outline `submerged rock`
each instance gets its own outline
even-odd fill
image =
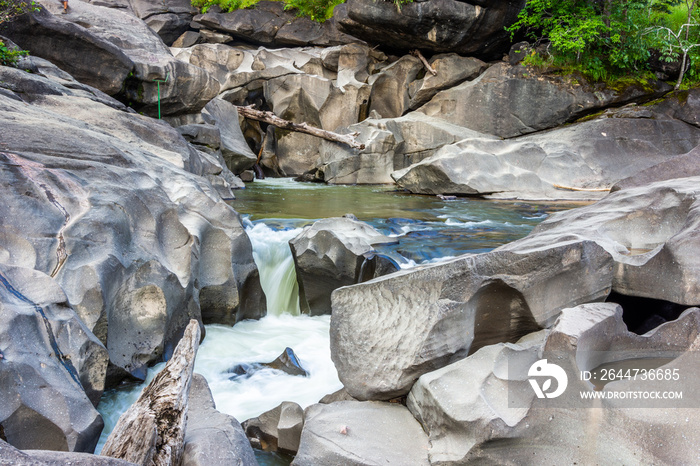
[[[299,289],[301,309],[311,315],[319,315],[331,313],[331,294],[336,288],[357,283],[365,259],[364,254],[374,250],[374,246],[382,244],[395,244],[397,240],[385,236],[372,227],[358,220],[349,218],[330,218],[321,220],[306,228],[296,237],[289,242],[294,259]]]
[[[291,375],[295,375],[307,377],[309,374],[302,366],[297,356],[291,348],[287,347],[280,356],[271,362],[262,364],[263,367],[279,370]]]

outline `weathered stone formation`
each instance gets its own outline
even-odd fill
[[[249,240],[236,213],[220,197],[232,197],[231,186],[219,175],[231,173],[215,158],[193,148],[168,124],[126,111],[124,105],[92,87],[80,83],[43,59],[30,59],[33,75],[11,67],[0,67],[0,125],[4,130],[0,151],[3,204],[0,208],[0,288],[2,320],[0,358],[0,389],[4,400],[0,412],[3,439],[20,448],[92,451],[101,430],[102,421],[94,408],[104,388],[128,375],[142,378],[148,365],[168,357],[190,319],[231,324],[241,319],[264,316],[265,305]]]
[[[335,17],[322,23],[315,22],[305,17],[299,17],[294,10],[286,10],[281,2],[263,0],[257,3],[254,8],[237,10],[232,12],[223,13],[219,11],[210,11],[204,14],[195,16],[195,22],[211,30],[228,35],[231,40],[243,40],[254,44],[278,47],[285,46],[329,46],[342,45],[355,42],[362,42],[356,38],[339,31]]]
[[[417,1],[399,5],[391,1],[350,0],[333,11],[341,30],[367,41],[387,47],[404,51],[419,49],[433,53],[454,52],[464,55],[471,55],[489,59],[498,58],[511,47],[509,35],[504,29],[515,21],[525,2],[521,0],[512,1],[508,0],[489,2],[480,1],[436,0]]]
[[[332,355],[341,379],[351,396],[361,399],[385,400],[407,393],[419,376],[464,357],[482,347],[500,342],[511,342],[539,328],[550,328],[562,309],[605,299],[613,291],[622,295],[662,300],[687,306],[700,304],[697,255],[692,252],[697,246],[697,206],[700,202],[699,179],[695,177],[665,181],[614,193],[593,205],[554,215],[539,226],[527,237],[484,254],[464,256],[446,263],[405,271],[358,285],[337,289],[333,295],[331,334]],[[628,317],[641,322],[653,314],[653,309],[647,316]]]
[[[358,283],[363,264],[366,259],[365,255],[372,252],[377,245],[397,243],[395,239],[385,236],[372,227],[349,216],[339,218],[331,218],[320,220],[305,229],[296,237],[289,242],[295,264],[297,279],[299,286],[300,306],[303,312],[307,312],[311,315],[329,314],[331,310],[331,292],[340,287]]]
[[[37,2],[41,7],[41,11],[23,16],[8,25],[2,32],[20,46],[35,55],[49,60],[81,82],[92,86],[112,96],[117,96],[132,107],[156,116],[159,99],[163,114],[195,113],[220,92],[218,82],[203,69],[175,59],[161,39],[141,20],[126,12],[80,1],[72,2],[66,14],[60,14],[63,10],[61,3],[47,0]]]
[[[226,466],[230,465],[251,466],[257,465],[253,451],[239,422],[233,417],[217,411],[208,385],[203,376],[195,373],[192,380],[189,397],[187,426],[185,431],[184,450],[182,461],[182,466]]]
[[[246,420],[243,424],[246,436],[252,445],[265,451],[279,451],[294,455],[299,448],[301,435],[304,424],[305,411],[296,403],[290,402],[284,402],[275,408],[262,414],[256,418]]]

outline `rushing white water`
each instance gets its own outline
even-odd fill
[[[231,327],[207,324],[205,338],[199,349],[195,364],[195,372],[202,374],[208,381],[218,410],[234,416],[240,421],[255,417],[277,406],[283,401],[294,401],[305,407],[317,402],[320,398],[341,388],[336,369],[330,358],[330,316],[311,317],[299,315],[298,292],[292,256],[287,242],[299,233],[300,229],[274,230],[266,225],[246,222],[254,251],[254,258],[260,271],[261,283],[266,294],[269,309],[268,316],[258,321],[242,321]],[[166,364],[162,363],[150,368],[146,382],[110,391],[104,395],[98,408],[105,421],[105,427],[96,451],[100,451],[121,414],[137,399],[143,388]],[[309,377],[292,376],[279,371],[268,369],[261,370],[248,377],[235,377],[229,371],[239,364],[271,362],[287,348],[293,348],[303,367],[310,373]]]
[[[292,255],[287,243],[301,232],[300,228],[281,230],[274,230],[263,223],[254,224],[247,222],[246,230],[253,246],[253,256],[259,270],[261,284],[267,299],[268,315],[281,315],[285,313],[293,315],[300,315],[297,280]]]

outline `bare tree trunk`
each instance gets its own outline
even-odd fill
[[[682,81],[684,77],[686,65],[687,56],[687,52],[685,51],[684,50],[679,75],[676,85],[674,86],[674,90],[678,90],[680,87],[682,83]]]
[[[184,438],[189,390],[196,355],[200,339],[200,329],[197,320],[191,320],[173,355],[164,368],[143,391],[138,400],[122,415],[102,450],[102,455],[126,460],[144,466],[179,466],[184,448]]]
[[[265,122],[282,129],[308,134],[334,142],[338,142],[359,150],[364,150],[365,146],[354,139],[360,133],[355,133],[343,135],[311,126],[305,123],[296,123],[280,118],[273,113],[254,109],[252,106],[244,107],[237,107],[239,114],[246,118]]]

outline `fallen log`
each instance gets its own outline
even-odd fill
[[[191,320],[186,329],[171,358],[163,369],[143,391],[139,398],[119,419],[114,429],[108,438],[102,451],[101,455],[121,459],[145,466],[176,466],[180,464],[184,448],[184,440],[188,398],[194,363],[200,339],[199,323],[195,320]]]
[[[360,134],[357,132],[351,134],[343,135],[311,126],[305,123],[296,123],[283,119],[268,111],[263,111],[252,108],[252,106],[238,106],[237,108],[240,115],[247,118],[267,123],[281,129],[303,133],[335,142],[338,142],[359,150],[364,150],[365,145],[356,141],[354,138]]]
[[[553,186],[558,189],[574,191],[595,192],[608,192],[612,189],[608,188],[583,188],[571,187],[553,183]]]
[[[429,71],[433,76],[437,76],[437,71],[430,65],[426,58],[422,55],[420,51],[416,49],[411,51],[410,54],[420,59],[422,62],[427,71]]]

